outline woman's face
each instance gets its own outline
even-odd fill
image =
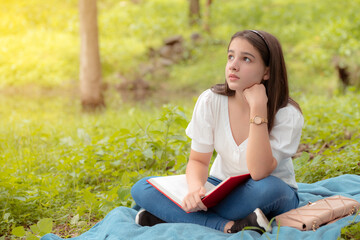
[[[269,68],[265,66],[260,54],[257,49],[246,40],[242,38],[235,38],[230,44],[228,52],[228,56],[227,61],[225,72],[227,82],[230,89],[241,92],[255,84],[259,84],[263,80],[269,80]]]

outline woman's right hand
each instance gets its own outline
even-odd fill
[[[186,212],[192,212],[203,211],[207,211],[207,208],[203,203],[201,199],[201,198],[205,196],[206,192],[206,190],[204,186],[199,187],[199,188],[189,192],[185,197],[183,201],[183,204],[182,209]]]

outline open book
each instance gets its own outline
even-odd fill
[[[151,178],[147,180],[150,184],[180,207],[182,207],[182,202],[185,197],[188,193],[188,186],[185,173],[182,175],[177,175]],[[250,174],[246,173],[238,176],[229,177],[216,186],[206,181],[205,187],[207,192],[206,193],[202,200],[205,206],[209,208],[214,206],[218,203],[232,191],[236,186],[250,178]]]

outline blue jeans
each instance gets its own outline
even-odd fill
[[[168,223],[191,223],[198,224],[222,231],[223,231],[226,223],[232,220],[236,220],[244,218],[257,208],[262,210],[269,220],[275,216],[298,207],[299,201],[297,191],[289,186],[280,179],[273,176],[269,176],[261,180],[255,181],[251,179],[234,189],[227,197],[214,207],[210,208],[206,211],[202,211],[191,213],[187,213],[149,184],[146,180],[151,177],[144,178],[139,181],[132,187],[131,192],[133,198],[138,205]],[[219,184],[221,180],[209,176],[208,181],[215,185]]]

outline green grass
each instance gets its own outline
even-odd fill
[[[129,195],[130,186],[143,176],[169,174],[183,172],[189,151],[189,141],[185,135],[184,130],[191,116],[192,104],[185,104],[184,109],[168,105],[161,109],[154,107],[137,107],[127,106],[116,101],[110,103],[104,112],[92,115],[83,114],[78,104],[73,105],[71,100],[56,97],[40,98],[29,102],[27,97],[6,98],[1,99],[1,121],[0,160],[2,172],[0,177],[1,205],[1,215],[4,220],[0,226],[1,231],[5,233],[17,226],[31,226],[39,220],[51,217],[57,227],[67,223],[72,229],[82,231],[91,226],[84,224],[100,220],[112,209],[118,206],[132,206],[132,201]],[[360,123],[360,115],[351,111],[360,101],[360,95],[351,93],[331,99],[323,96],[309,96],[299,99],[305,116],[305,123],[301,143],[305,147],[301,156],[294,160],[297,182],[312,182],[344,174],[360,174],[359,167],[360,132],[357,127]],[[70,224],[78,218],[83,225]],[[308,172],[309,167],[314,170]]]
[[[133,183],[145,175],[166,174],[183,169],[189,147],[188,140],[184,137],[183,130],[188,121],[186,116],[178,107],[164,106],[163,110],[153,107],[147,110],[140,107],[124,106],[120,107],[115,100],[104,112],[93,115],[82,114],[78,104],[74,105],[70,99],[65,100],[58,97],[33,99],[20,97],[10,98],[1,98],[1,116],[0,165],[2,172],[0,179],[0,199],[1,211],[0,215],[3,220],[0,227],[1,235],[20,225],[29,227],[43,218],[51,217],[58,224],[70,221],[75,215],[88,222],[98,220],[117,205],[131,206],[132,201],[129,197],[129,190]]]
[[[312,96],[301,99],[305,118],[305,127],[303,131],[301,143],[302,143],[301,149],[304,151],[301,157],[294,160],[297,177],[297,182],[313,182],[349,173],[358,174],[360,173],[359,167],[360,163],[359,159],[360,151],[360,132],[358,126],[360,122],[360,112],[353,109],[360,109],[359,102],[360,97],[358,93],[348,93],[347,95],[328,98],[326,97]],[[311,166],[311,171],[308,170]]]

